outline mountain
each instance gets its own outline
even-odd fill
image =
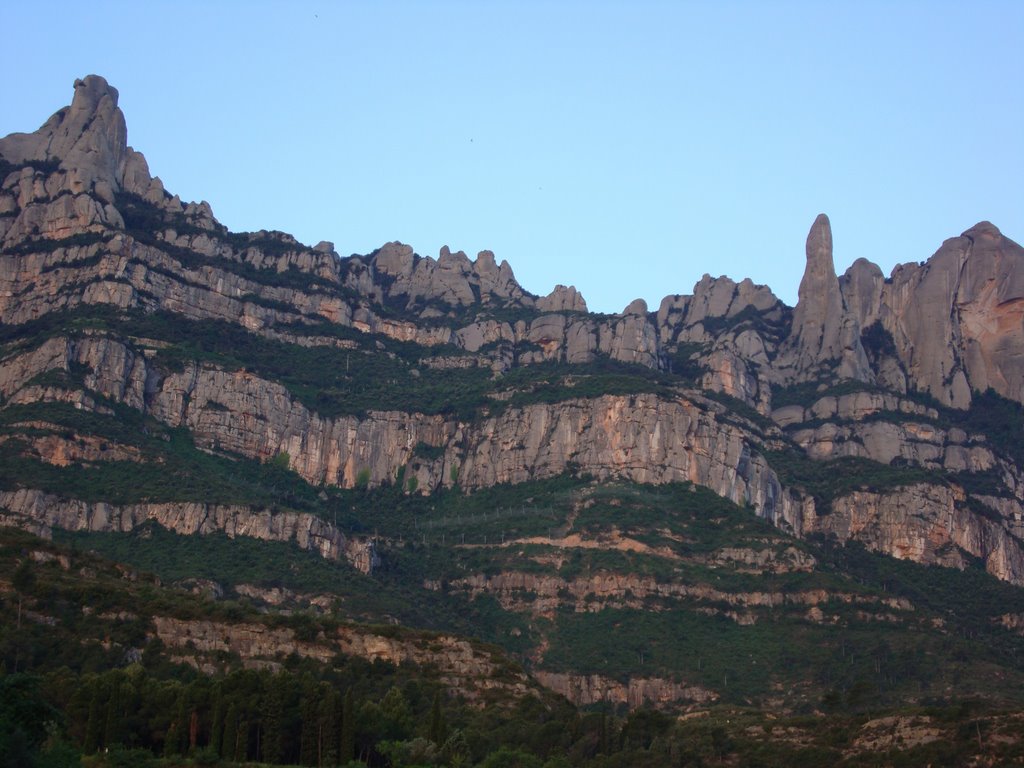
[[[229,233],[205,202],[185,203],[167,191],[131,146],[115,88],[94,75],[76,82],[73,101],[34,132],[0,138],[0,523],[155,572],[164,581],[257,608],[404,626],[450,638],[476,636],[501,646],[524,697],[544,686],[579,705],[656,706],[669,711],[726,705],[789,713],[841,702],[854,709],[978,696],[994,705],[1018,707],[1024,678],[1024,442],[1024,250],[985,221],[946,241],[927,261],[902,264],[888,277],[863,258],[837,277],[828,218],[821,214],[810,227],[798,304],[788,308],[765,286],[705,275],[689,295],[668,295],[653,312],[639,299],[614,316],[592,314],[575,288],[559,286],[542,298],[521,288],[507,262],[443,249],[436,260],[394,241],[367,255],[339,256],[331,242],[308,246],[281,232]],[[154,616],[131,649],[188,637],[174,657],[210,675],[226,667],[216,651],[264,664],[273,654],[247,654],[253,635],[219,626],[168,632],[186,618]],[[473,687],[448,673],[450,696]],[[378,658],[366,643],[342,651]]]

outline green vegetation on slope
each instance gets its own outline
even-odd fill
[[[293,472],[275,462],[261,463],[247,459],[212,454],[196,449],[187,430],[168,428],[143,417],[138,411],[116,403],[104,404],[115,412],[110,416],[77,409],[67,404],[39,402],[25,405],[9,406],[0,411],[0,432],[12,436],[0,444],[0,489],[31,488],[47,491],[69,498],[123,504],[147,501],[197,501],[228,504],[251,504],[269,507],[314,511],[319,503],[315,490]],[[22,424],[38,422],[55,425],[57,433],[73,440],[77,434],[91,435],[140,449],[143,461],[108,461],[57,466],[26,455],[26,438],[50,431],[36,427],[27,430]]]
[[[853,619],[836,627],[766,620],[744,627],[724,617],[679,610],[660,613],[613,610],[559,616],[566,626],[555,638],[548,656],[593,654],[595,672],[615,665],[645,677],[674,655],[689,684],[712,685],[728,700],[741,703],[797,685],[810,695],[806,715],[769,715],[744,707],[713,706],[705,716],[678,721],[643,708],[627,714],[587,713],[550,699],[492,700],[475,707],[445,691],[435,669],[338,656],[323,664],[282,653],[275,669],[245,670],[231,654],[221,657],[218,671],[202,672],[173,660],[161,643],[150,638],[149,615],[282,625],[310,639],[333,625],[331,617],[264,617],[240,603],[216,603],[168,588],[76,549],[66,549],[8,529],[0,541],[0,582],[15,585],[0,600],[0,749],[15,749],[42,764],[78,765],[78,754],[100,753],[93,765],[181,765],[188,755],[199,765],[254,760],[272,764],[335,765],[356,757],[371,766],[444,765],[620,766],[736,764],[817,765],[826,759],[839,766],[921,763],[969,764],[977,753],[1001,763],[1022,755],[1020,718],[948,695],[951,683],[962,693],[1005,672],[984,657],[981,638],[949,637]],[[894,595],[917,579],[925,589],[934,570],[890,561],[861,551],[841,550],[857,562],[834,564],[870,581],[882,576]],[[898,717],[906,730],[916,726],[933,735],[922,744],[866,744],[859,740],[878,729],[892,729],[880,716]],[[878,709],[902,701],[897,693],[910,687],[925,704],[916,708]],[[1005,691],[987,692],[1011,696],[1020,679],[1001,677]],[[50,562],[28,559],[29,551],[47,553]],[[951,595],[956,611],[970,597]],[[993,586],[979,575],[977,590]],[[220,541],[209,554],[232,542]]]
[[[795,448],[790,450],[765,452],[765,457],[783,485],[787,487],[799,489],[811,495],[821,504],[819,513],[827,513],[831,501],[853,491],[862,490],[877,492],[917,483],[942,483],[945,477],[940,473],[908,465],[888,465],[861,457],[843,457],[827,461],[812,460]]]
[[[428,361],[437,355],[465,355],[454,347],[430,348],[332,325],[330,335],[348,343],[349,349],[326,345],[306,346],[265,338],[232,323],[214,320],[190,320],[164,312],[119,312],[101,306],[48,315],[20,326],[0,326],[0,342],[10,351],[32,348],[52,336],[74,334],[86,329],[102,329],[134,346],[133,338],[161,342],[153,362],[169,371],[181,371],[187,363],[208,364],[231,370],[245,370],[283,385],[303,405],[322,416],[365,415],[368,410],[400,410],[451,416],[470,421],[482,412],[496,413],[505,408],[582,398],[650,392],[669,397],[682,379],[641,366],[624,364],[602,356],[587,364],[546,363],[514,367],[498,378],[485,366],[447,368],[431,366]],[[322,327],[298,325],[288,329],[299,334],[328,330]],[[507,396],[499,400],[492,396],[503,391]]]
[[[997,623],[1001,614],[1024,612],[1024,593],[976,569],[963,573],[900,561],[827,541],[799,542],[710,492],[684,484],[655,487],[629,484],[596,485],[566,476],[468,495],[450,491],[430,497],[407,496],[397,488],[329,492],[320,513],[338,516],[339,525],[359,521],[364,534],[379,533],[380,567],[368,578],[285,544],[266,544],[214,535],[191,540],[151,527],[129,534],[59,533],[60,540],[95,549],[174,581],[192,576],[213,579],[229,589],[238,582],[337,596],[337,614],[369,621],[397,620],[412,626],[475,634],[527,659],[544,637],[543,668],[605,675],[678,678],[717,691],[724,701],[765,704],[785,689],[785,698],[812,704],[828,690],[846,691],[859,683],[863,700],[892,705],[909,698],[946,697],[949,690],[972,691],[1011,701],[1024,670],[1018,658],[1024,642]],[[456,585],[470,576],[492,578],[504,573],[519,573],[583,584],[593,578],[625,577],[654,592],[604,596],[559,594],[560,607],[552,615],[532,615],[530,589],[512,592],[522,607],[503,610],[489,593],[473,597]],[[783,566],[793,560],[790,551],[801,552],[811,567],[749,570],[738,559],[744,552],[773,554]],[[676,596],[661,595],[644,584],[685,586]],[[613,542],[626,539],[651,548],[647,551],[617,548]],[[559,542],[572,534],[595,547]],[[818,619],[808,619],[811,604],[821,609]],[[901,607],[887,606],[890,599],[910,600]],[[828,593],[808,604],[803,596]],[[969,595],[957,588],[969,582]]]

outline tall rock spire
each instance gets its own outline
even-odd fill
[[[13,134],[0,142],[0,153],[10,162],[18,163],[39,160],[59,160],[63,169],[74,173],[78,180],[88,186],[97,181],[104,181],[118,186],[127,154],[127,131],[123,114],[117,105],[119,93],[100,76],[90,75],[75,82],[72,104],[58,111],[37,131],[31,134]]]
[[[826,214],[819,214],[810,229],[806,243],[806,269],[799,288],[797,305],[794,312],[787,361],[798,379],[812,379],[833,371],[840,378],[868,381],[873,378],[868,361],[860,341],[860,329],[855,317],[847,309],[834,268],[831,225]]]
[[[47,155],[61,159],[62,165],[69,170],[76,170],[83,181],[100,180],[119,183],[127,148],[127,131],[124,115],[118,107],[118,92],[100,76],[91,75],[75,82],[72,104],[51,139]]]

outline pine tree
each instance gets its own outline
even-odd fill
[[[187,747],[188,732],[187,707],[184,692],[180,692],[175,715],[168,729],[164,747],[164,756],[182,755]]]
[[[396,686],[392,686],[380,702],[379,709],[381,717],[377,728],[379,736],[388,740],[404,740],[410,738],[413,723],[409,705],[401,689]]]
[[[96,753],[102,745],[102,736],[105,723],[102,707],[100,684],[96,682],[90,702],[83,749],[84,754],[89,755]]]
[[[188,737],[187,748],[190,753],[194,752],[198,745],[198,741],[200,725],[199,711],[194,707],[190,709],[188,725]]]
[[[12,586],[18,594],[17,621],[17,629],[21,630],[22,604],[24,595],[33,589],[35,582],[35,574],[30,560],[23,559],[15,571],[12,580]]]
[[[260,758],[263,762],[274,763],[280,763],[284,761],[285,753],[285,713],[287,676],[282,673],[276,675],[271,679],[267,696],[264,720],[263,753]]]
[[[178,754],[179,732],[176,720],[172,720],[168,728],[165,738],[163,752],[163,757],[171,757]]]
[[[434,695],[431,709],[428,736],[429,740],[439,747],[443,745],[447,739],[448,735],[448,731],[441,705],[439,692]]]
[[[470,750],[464,733],[459,729],[454,729],[440,750],[443,760],[452,768],[461,768],[470,764]]]
[[[344,765],[354,759],[355,755],[355,706],[351,689],[348,689],[343,700],[339,760],[340,764]]]
[[[340,736],[338,725],[341,714],[340,709],[341,703],[339,693],[329,686],[320,699],[318,716],[320,752],[318,766],[335,766],[338,762],[338,744]]]
[[[300,709],[301,724],[300,739],[300,750],[299,761],[301,765],[310,766],[318,766],[319,754],[319,723],[317,702],[311,690],[304,694]]]
[[[220,743],[214,742],[214,746],[218,749],[221,756],[231,760],[235,760],[239,759],[237,753],[237,746],[239,731],[238,727],[239,723],[239,716],[238,707],[236,703],[232,701],[228,706],[224,719],[223,730]]]
[[[108,748],[123,742],[123,731],[124,715],[122,705],[122,689],[121,682],[116,676],[110,682],[110,692],[107,703],[105,717],[103,745]]]
[[[211,727],[210,746],[215,751],[218,756],[223,756],[222,745],[223,737],[224,733],[225,707],[221,686],[218,684],[215,688]]]
[[[235,745],[234,760],[237,762],[246,761],[249,757],[250,723],[246,717],[239,716]]]

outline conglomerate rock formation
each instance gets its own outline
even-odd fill
[[[1024,398],[1024,251],[986,221],[945,242],[929,260],[899,265],[888,278],[863,258],[836,276],[829,220],[819,215],[807,236],[807,265],[796,308],[786,307],[767,287],[705,275],[690,295],[667,296],[653,312],[639,299],[612,317],[590,314],[575,288],[560,286],[541,298],[519,286],[509,265],[486,250],[473,259],[444,247],[437,259],[419,256],[407,245],[389,242],[370,255],[341,258],[329,242],[309,247],[280,232],[230,233],[217,222],[208,203],[183,203],[152,176],[142,155],[129,147],[117,92],[97,75],[76,81],[73,101],[34,132],[0,138],[0,321],[8,332],[0,361],[2,409],[57,402],[102,415],[121,405],[171,428],[186,428],[200,449],[267,461],[283,454],[306,482],[347,488],[415,477],[415,494],[459,486],[463,491],[569,473],[650,483],[686,481],[705,486],[800,536],[823,531],[899,557],[957,566],[975,556],[1000,578],[1024,585],[1021,470],[1012,447],[971,426],[972,406],[981,395],[1018,405]],[[200,356],[167,362],[164,351],[176,341],[135,335],[129,324],[76,326],[73,319],[101,311],[233,325],[268,343],[386,357],[412,393],[400,406],[325,409],[257,366]],[[780,456],[809,463],[855,458],[916,474],[889,486],[820,493],[786,471]],[[87,435],[38,437],[52,428],[9,417],[23,455],[48,463],[139,459],[126,447],[85,448]],[[3,494],[8,520],[97,528],[99,522],[42,493],[26,504],[25,490]],[[471,414],[416,401],[417,380],[438,372],[448,375],[455,391],[464,376],[485,384]],[[294,521],[252,535],[292,537],[336,558],[345,549],[343,534]],[[651,384],[636,391],[587,389],[602,365],[650,372]],[[106,518],[112,528],[165,512],[121,507]],[[528,378],[531,370],[543,371],[552,394]]]

